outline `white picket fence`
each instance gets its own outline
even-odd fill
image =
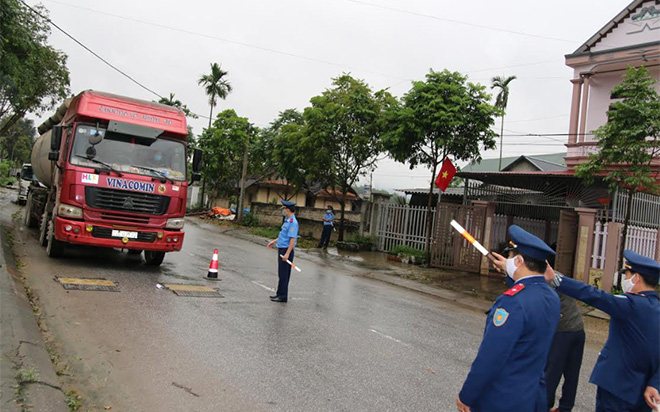
[[[630,249],[644,256],[654,259],[657,248],[658,232],[659,229],[648,228],[636,226],[629,226],[625,245],[625,249]],[[608,235],[608,223],[596,222],[594,234],[594,245],[592,257],[592,268],[604,269],[606,257],[606,246]],[[618,260],[618,256],[613,258]]]

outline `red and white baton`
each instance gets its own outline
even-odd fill
[[[291,262],[290,260],[286,259],[286,262],[289,264],[295,269],[299,272],[301,272],[301,269]],[[280,254],[281,255],[279,255],[282,259],[284,256]]]
[[[484,247],[468,232],[459,224],[454,220],[451,221],[451,226],[455,228],[465,239],[473,245],[476,249],[490,260],[492,261],[496,261],[493,255]]]

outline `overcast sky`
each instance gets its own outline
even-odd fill
[[[626,0],[557,0],[545,2],[518,0],[460,2],[445,0],[277,0],[210,1],[118,0],[107,2],[75,0],[42,0],[53,22],[98,54],[148,88],[163,96],[173,93],[194,112],[209,116],[208,100],[196,80],[209,71],[210,62],[220,63],[234,89],[225,101],[220,100],[214,114],[229,107],[259,126],[266,126],[283,110],[290,108],[301,110],[309,104],[309,99],[330,87],[331,78],[345,72],[364,80],[375,90],[387,88],[399,98],[410,89],[410,80],[422,80],[429,69],[461,71],[473,81],[488,85],[494,75],[515,75],[519,78],[511,83],[509,104],[505,121],[504,156],[565,152],[565,137],[536,138],[505,136],[524,133],[567,133],[570,107],[572,70],[564,65],[564,55],[572,52],[629,4]],[[93,89],[150,100],[158,98],[112,69],[54,28],[49,43],[67,54],[73,93]],[[373,187],[383,189],[427,187],[431,172],[421,167],[413,170],[389,160],[382,160],[373,175]],[[208,119],[189,120],[195,134],[200,133]],[[483,152],[483,158],[498,158],[499,151]],[[499,132],[500,123],[497,118],[495,129]],[[38,2],[26,0],[31,6]]]

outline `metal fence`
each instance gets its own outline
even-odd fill
[[[644,193],[635,193],[633,196],[631,215],[629,223],[633,225],[656,228],[660,228],[660,196],[656,196]],[[624,221],[628,202],[628,196],[624,193],[618,192],[614,197],[612,205],[610,219],[621,223]]]
[[[659,229],[636,226],[629,226],[624,248],[632,250],[644,256],[654,259],[657,248],[658,234]],[[596,222],[594,234],[594,244],[592,258],[592,268],[604,269],[606,258],[606,247],[608,235],[608,223]],[[616,255],[613,259],[619,259]]]
[[[559,221],[550,221],[549,226],[545,220],[518,217],[514,215],[513,220],[513,224],[521,227],[528,232],[533,234],[541,239],[546,239],[546,230],[551,230],[547,237],[549,241],[548,243],[551,244],[556,243],[557,239]],[[508,216],[496,214],[494,218],[491,238],[493,247],[496,248],[500,245],[505,242],[508,237],[507,233],[508,225]]]
[[[379,208],[379,213],[377,224],[378,250],[386,252],[396,246],[403,245],[412,247],[423,251],[425,247],[427,229],[426,224],[427,208],[420,206],[382,204]],[[435,208],[432,208],[432,214],[435,224]]]

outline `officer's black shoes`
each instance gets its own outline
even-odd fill
[[[277,297],[271,297],[271,301],[274,302],[287,302],[287,299],[285,298],[279,297],[275,296]]]
[[[270,296],[270,299],[274,299],[278,297],[278,295],[274,295]]]

